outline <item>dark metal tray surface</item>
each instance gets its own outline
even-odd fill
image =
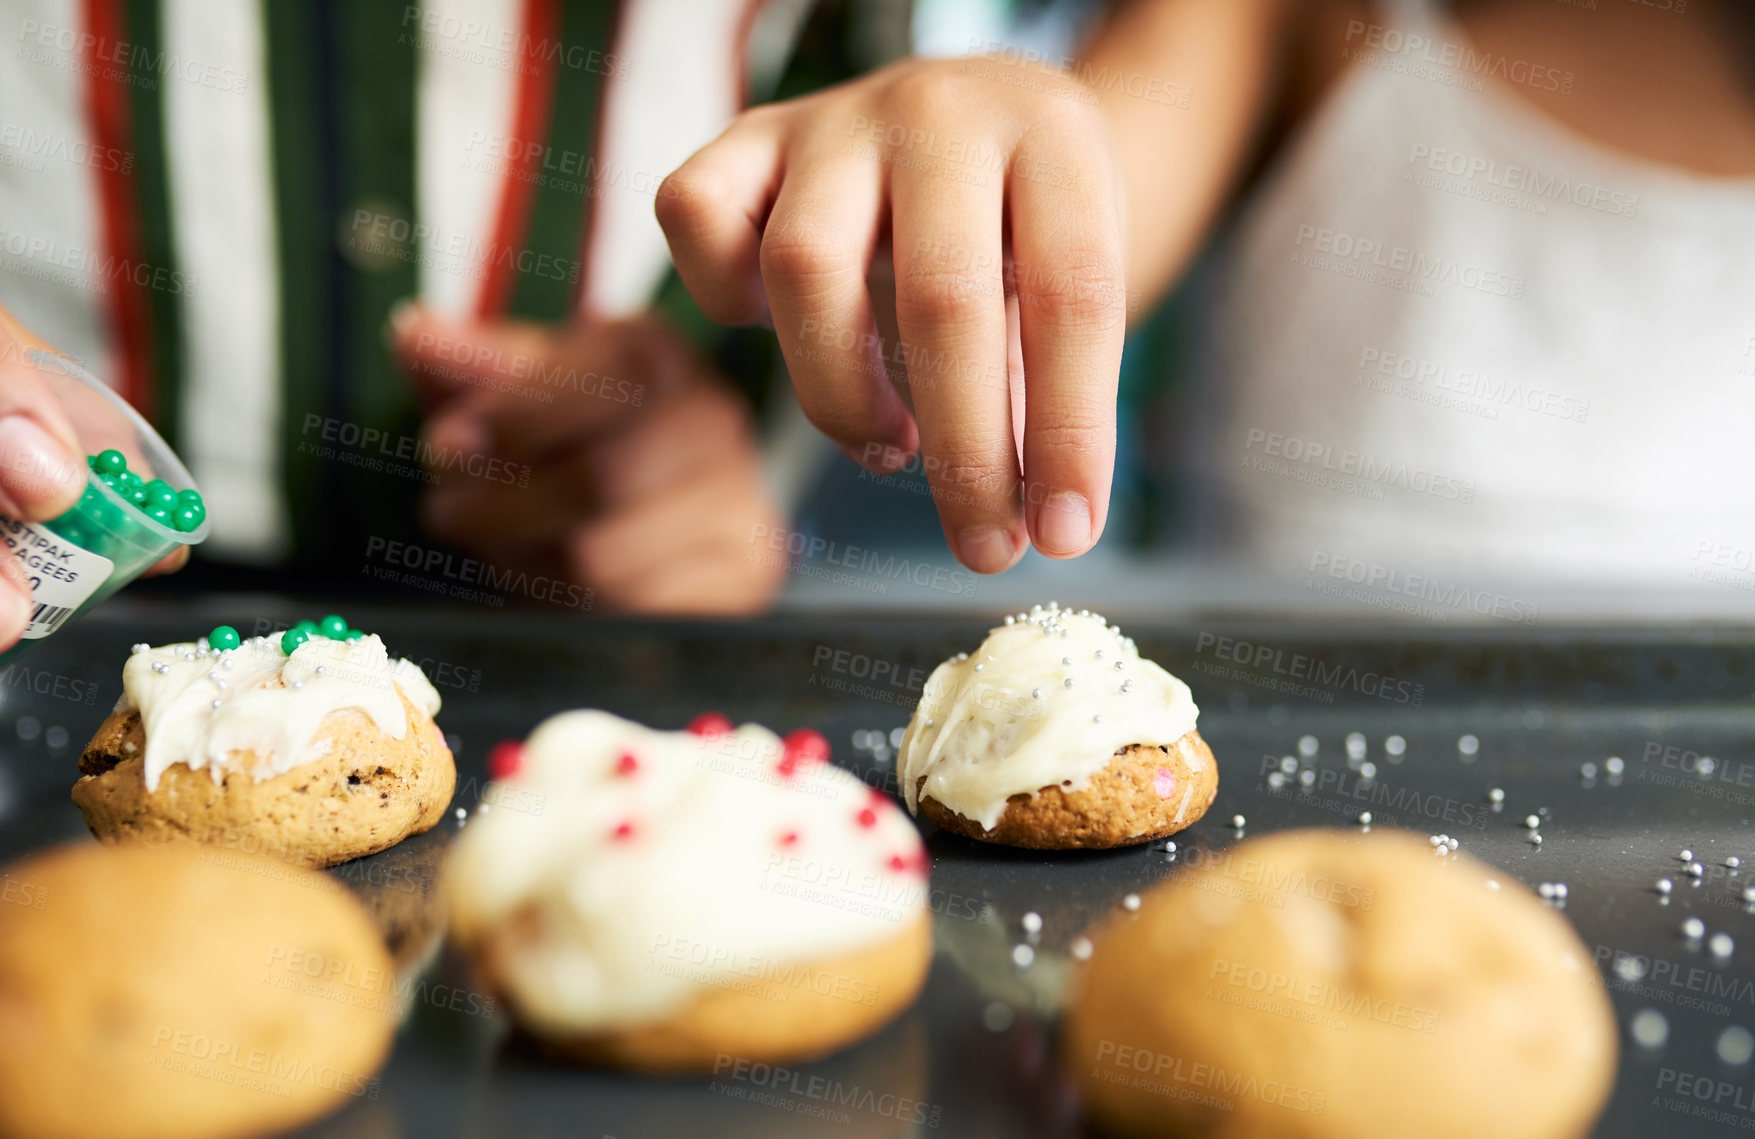
[[[375,1091],[307,1133],[323,1137],[578,1136],[653,1139],[675,1136],[1077,1136],[1085,1133],[1055,1065],[1055,1030],[1071,940],[1092,922],[1199,854],[1286,827],[1388,825],[1457,837],[1463,851],[1528,884],[1566,883],[1564,906],[1610,991],[1623,1036],[1619,1082],[1595,1136],[1725,1135],[1755,1129],[1755,1066],[1725,1062],[1727,1028],[1755,1029],[1755,907],[1743,902],[1744,882],[1755,884],[1755,632],[1696,630],[1443,630],[1217,620],[1175,627],[1129,626],[1142,651],[1187,680],[1202,707],[1201,729],[1222,764],[1218,799],[1207,817],[1177,838],[1179,848],[1049,856],[928,834],[937,957],[918,1004],[878,1036],[837,1056],[790,1070],[747,1068],[699,1080],[648,1079],[555,1066],[523,1048],[439,941],[433,877],[459,821],[334,871],[385,919],[398,957],[422,969],[394,1053]],[[834,742],[835,762],[893,791],[888,734],[905,724],[927,674],[944,656],[976,645],[990,621],[950,619],[776,619],[744,623],[560,622],[535,617],[389,609],[346,614],[425,667],[446,700],[440,719],[459,757],[458,807],[479,807],[488,748],[567,708],[594,706],[669,728],[708,708],[778,728],[818,727]],[[214,597],[182,607],[119,603],[64,630],[0,672],[0,858],[87,834],[68,796],[79,749],[120,694],[120,665],[132,642],[189,639],[222,620],[249,634],[311,614]],[[1632,1017],[1651,1008],[1669,1027],[1662,1047],[1639,1047],[1628,1034]],[[1690,915],[1735,941],[1727,959],[1679,933]],[[1707,869],[1694,881],[1676,856],[1686,846]],[[1539,847],[1523,824],[1530,813],[1541,818]],[[1040,934],[1023,932],[1024,913],[1041,915]],[[1035,950],[1027,968],[1013,960],[1019,943]],[[1660,876],[1676,883],[1668,899],[1653,888]]]

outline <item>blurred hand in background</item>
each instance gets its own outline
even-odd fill
[[[750,556],[756,526],[780,527],[783,519],[767,488],[748,408],[734,391],[670,329],[652,317],[561,326],[445,319],[410,304],[392,317],[393,345],[427,408],[422,436],[436,455],[480,455],[494,465],[485,478],[442,473],[422,502],[422,522],[432,533],[500,566],[538,567],[594,590],[597,606],[613,610],[739,614],[760,611],[778,590],[784,571]]]

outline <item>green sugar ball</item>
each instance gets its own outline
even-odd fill
[[[171,515],[171,523],[176,530],[183,533],[193,532],[199,528],[204,518],[201,513],[187,506],[179,506]]]
[[[155,522],[168,528],[174,528],[174,522],[171,512],[161,506],[145,505],[142,510],[146,517]]]
[[[300,627],[296,626],[287,630],[283,635],[280,642],[283,652],[290,655],[301,645],[309,639],[309,633]]]
[[[301,631],[308,637],[313,635],[317,635],[318,631],[317,624],[313,621],[307,619],[298,621],[294,624],[293,629]]]
[[[347,622],[339,615],[331,614],[323,617],[318,624],[318,632],[323,636],[330,639],[339,640],[344,639],[348,630]]]
[[[240,643],[240,635],[234,627],[227,625],[221,625],[214,628],[208,635],[208,643],[211,648],[223,651],[237,648]]]
[[[179,502],[183,505],[204,509],[204,502],[199,492],[192,488],[179,490],[178,495]]]
[[[101,474],[118,475],[127,470],[127,461],[123,453],[115,449],[107,449],[96,455],[92,461],[93,469]]]
[[[144,482],[137,473],[125,469],[117,473],[118,480],[125,486],[131,490],[145,486]]]
[[[179,505],[178,493],[167,483],[160,479],[155,479],[145,485],[146,499],[148,507],[160,507],[168,512]]]

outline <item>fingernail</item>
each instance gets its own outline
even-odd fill
[[[996,526],[973,526],[959,530],[957,543],[960,560],[968,567],[982,573],[996,573],[1010,567],[1017,549],[1009,532]]]
[[[399,341],[404,338],[420,315],[417,303],[408,297],[396,302],[389,311],[383,329],[383,338],[386,347],[394,349]]]
[[[1048,495],[1038,514],[1036,532],[1037,545],[1043,553],[1051,555],[1070,555],[1082,552],[1090,542],[1092,527],[1091,509],[1085,497],[1075,492],[1059,491]]]
[[[77,496],[85,481],[82,466],[69,458],[63,445],[30,417],[19,413],[0,417],[0,489],[13,508],[33,516],[70,504],[69,499]]]

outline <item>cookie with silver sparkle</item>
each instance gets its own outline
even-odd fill
[[[441,698],[416,664],[390,655],[380,639],[331,614],[318,621],[303,621],[278,635],[243,638],[232,626],[218,625],[204,639],[155,647],[138,643],[123,668],[123,696],[82,753],[72,797],[99,841],[204,842],[320,868],[378,852],[436,825],[451,800],[456,780],[454,760],[435,721]]]
[[[1408,831],[1346,829],[1284,831],[1201,858],[1089,932],[1090,952],[1076,958],[1063,1025],[1062,1062],[1103,1135],[1251,1136],[1260,1139],[1351,1139],[1356,1136],[1419,1136],[1423,1139],[1553,1139],[1586,1135],[1610,1095],[1617,1066],[1617,1021],[1591,953],[1554,906],[1461,852],[1433,859],[1428,842]],[[1562,884],[1547,883],[1550,902],[1566,894]]]
[[[1005,618],[973,653],[961,653],[937,667],[928,680],[896,755],[899,784],[908,809],[948,830],[981,841],[1038,849],[1109,848],[1150,842],[1176,833],[1200,819],[1216,797],[1219,770],[1196,728],[1198,710],[1188,686],[1139,652],[1133,640],[1089,610],[1073,611],[1052,602]]]
[[[825,737],[806,728],[781,737],[755,724],[734,728],[724,716],[703,713],[686,731],[657,731],[600,711],[573,711],[546,720],[525,743],[496,747],[490,761],[500,797],[541,804],[541,811],[497,811],[472,817],[455,844],[444,882],[454,939],[539,1050],[569,1061],[651,1072],[711,1072],[729,1056],[748,1063],[785,1064],[824,1055],[872,1034],[912,1003],[924,983],[932,953],[926,854],[913,824],[888,798],[832,764]]]

